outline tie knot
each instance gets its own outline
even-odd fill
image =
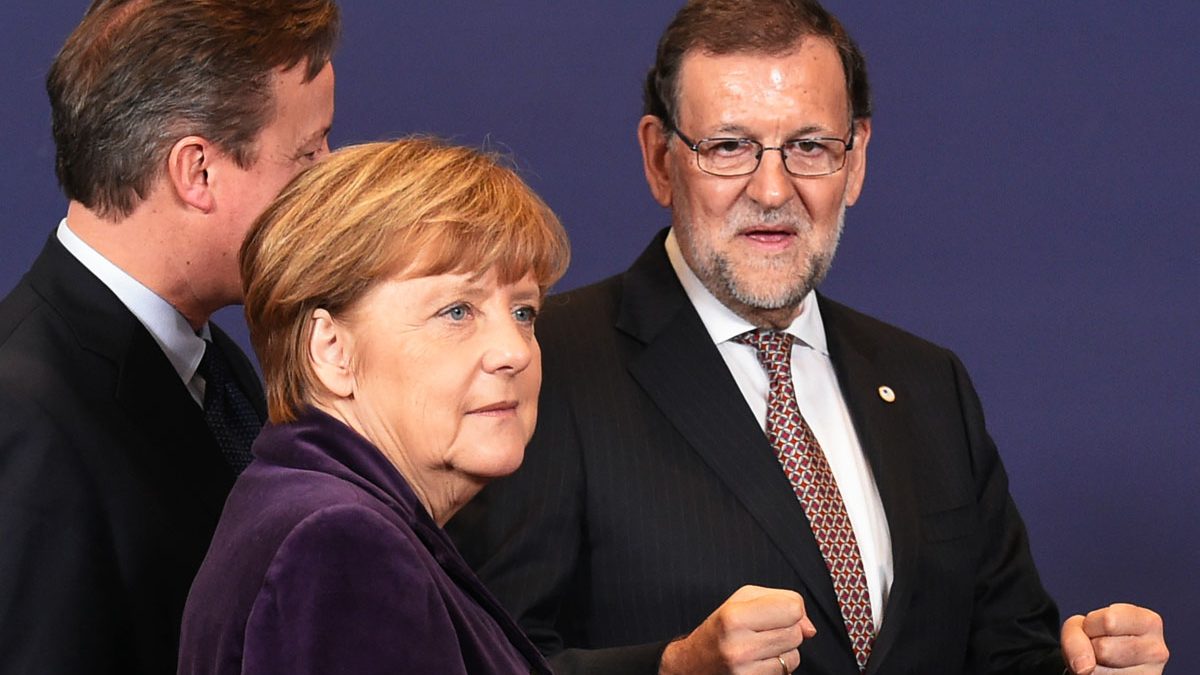
[[[794,337],[787,333],[779,331],[757,330],[752,330],[735,337],[734,341],[751,346],[756,350],[759,361],[769,372],[790,367],[790,360]]]

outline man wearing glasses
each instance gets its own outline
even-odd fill
[[[869,673],[945,675],[960,673],[1160,673],[1167,654],[1157,614],[1121,604],[1068,620],[1060,630],[1057,610],[1039,582],[1023,527],[969,379],[954,354],[827,299],[814,291],[831,265],[845,214],[861,192],[872,129],[863,57],[835,18],[805,0],[694,0],[681,10],[663,37],[645,90],[646,114],[637,126],[647,181],[655,200],[671,210],[671,227],[657,236],[628,272],[549,301],[538,321],[545,373],[537,431],[518,474],[483,491],[453,525],[468,558],[562,673]]]

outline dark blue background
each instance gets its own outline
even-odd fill
[[[1200,114],[1200,7],[1193,1],[1059,0],[1053,3],[910,0],[896,3],[830,2],[867,54],[877,108],[864,198],[849,213],[846,233],[826,293],[957,350],[973,374],[1029,527],[1045,582],[1067,613],[1121,600],[1150,605],[1164,614],[1174,655],[1169,673],[1199,673],[1196,569],[1200,568],[1198,424],[1200,244],[1200,154],[1194,125]],[[345,32],[336,63],[338,82],[335,145],[421,131],[510,151],[529,181],[561,215],[574,244],[575,261],[561,288],[579,285],[623,269],[667,218],[647,195],[633,129],[640,112],[640,86],[657,38],[677,3],[655,0],[533,2],[344,0]],[[43,78],[47,65],[87,4],[7,0],[0,9],[0,39],[8,59],[0,74],[0,235],[0,293],[14,284],[66,208],[55,186]],[[239,310],[225,310],[223,323],[241,324]]]

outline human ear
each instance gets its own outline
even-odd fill
[[[670,169],[667,156],[668,144],[668,136],[661,119],[653,115],[645,115],[639,121],[637,133],[642,153],[645,175],[652,196],[662,207],[669,207],[672,202],[672,190],[670,176]]]
[[[867,158],[867,151],[871,133],[871,118],[864,118],[855,121],[854,149],[849,152],[847,158],[847,166],[848,176],[846,189],[845,204],[850,207],[856,202],[860,195],[864,184]]]
[[[189,136],[180,139],[172,146],[168,155],[167,168],[167,178],[176,195],[183,203],[204,213],[210,213],[215,208],[215,199],[211,189],[209,171],[216,156],[216,149],[206,140],[197,136]]]
[[[351,365],[352,339],[346,326],[337,322],[326,309],[319,308],[314,310],[310,318],[310,334],[308,344],[308,358],[317,379],[328,393],[339,399],[347,399],[353,396],[355,389],[355,381]]]

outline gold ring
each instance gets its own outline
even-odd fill
[[[776,657],[781,664],[782,670],[784,675],[790,675],[790,671],[782,654]]]

